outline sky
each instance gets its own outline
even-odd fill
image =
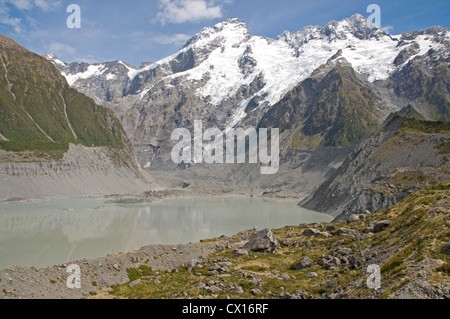
[[[274,38],[285,30],[295,32],[309,25],[326,25],[329,21],[345,19],[358,12],[367,18],[372,14],[367,12],[367,7],[371,4],[377,4],[381,9],[381,28],[394,36],[409,31],[419,30],[438,25],[450,29],[450,0],[444,0],[369,0],[207,0],[0,0],[0,34],[10,37],[29,50],[39,54],[54,53],[65,62],[86,62],[91,63],[120,60],[138,66],[143,62],[154,62],[174,53],[184,45],[188,39],[206,27],[214,25],[228,18],[239,18],[245,21],[252,34]],[[72,21],[73,10],[67,11],[70,4],[78,5],[80,10],[80,28],[69,28],[66,20]]]

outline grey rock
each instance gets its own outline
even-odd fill
[[[311,272],[306,275],[307,278],[311,278],[318,277],[318,274],[315,272]]]
[[[186,268],[188,272],[192,272],[193,268],[195,268],[199,262],[196,260],[190,260],[186,266]]]
[[[446,254],[450,254],[450,243],[445,244],[442,248],[442,252]]]
[[[304,269],[309,268],[314,264],[314,261],[310,258],[307,255],[300,260],[295,263],[293,265],[296,270],[300,270]]]
[[[252,251],[271,251],[273,252],[280,247],[280,246],[276,238],[270,230],[271,229],[265,229],[256,233],[249,241],[244,247],[245,250]]]
[[[209,272],[208,275],[209,276],[218,276],[220,274],[217,270],[213,270]]]
[[[251,288],[250,293],[256,296],[258,296],[262,295],[262,293],[260,289],[254,288],[256,289],[252,289]]]
[[[301,245],[302,246],[304,246],[308,248],[308,249],[312,248],[312,242],[309,240],[304,241]]]
[[[210,293],[214,294],[222,291],[222,289],[214,285],[206,287],[206,291],[208,291]]]
[[[236,294],[237,293],[239,295],[245,294],[244,293],[244,291],[242,287],[238,286],[236,286],[234,290]]]
[[[336,253],[336,254],[344,256],[347,256],[351,254],[352,252],[353,251],[349,248],[343,247],[338,247]]]
[[[386,220],[382,220],[377,222],[376,222],[374,226],[374,232],[377,233],[382,231],[386,228],[390,226],[392,223],[392,221]]]
[[[308,236],[321,237],[327,238],[331,236],[332,235],[327,232],[322,232],[318,230],[313,228],[309,228],[304,231],[302,235],[304,236]]]
[[[357,256],[353,255],[352,255],[348,257],[348,262],[351,267],[355,269],[360,267],[363,263],[363,259]]]
[[[206,287],[206,284],[205,284],[201,282],[197,283],[195,286],[195,288],[200,289],[202,289]]]
[[[355,214],[353,214],[349,216],[347,220],[349,222],[355,222],[360,220],[360,216]]]
[[[355,235],[356,233],[356,231],[352,229],[342,228],[340,228],[337,232],[337,233],[339,236],[342,235]]]
[[[232,265],[232,263],[230,262],[220,262],[217,264],[221,267],[231,267]]]
[[[157,285],[161,284],[161,283],[158,279],[154,279],[153,282],[156,286]]]
[[[328,270],[336,268],[341,264],[341,262],[339,258],[329,255],[328,256],[319,258],[317,262],[318,264]]]

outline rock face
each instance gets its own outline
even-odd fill
[[[280,247],[276,238],[270,230],[271,229],[265,229],[256,233],[247,243],[243,248],[246,250],[251,251],[268,251],[273,252]]]
[[[70,86],[74,86],[80,92],[94,99],[96,103],[101,104],[115,99],[122,98],[127,92],[129,84],[129,77],[133,72],[138,70],[138,68],[127,64],[121,61],[92,64],[82,63],[73,63],[67,64],[62,62],[53,54],[45,54],[44,57],[53,63],[61,72],[66,78]]]

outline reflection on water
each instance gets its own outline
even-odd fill
[[[275,228],[302,223],[323,222],[331,221],[331,217],[300,208],[292,200],[271,200],[255,198],[227,197],[223,198],[190,198],[169,200],[151,204],[122,206],[105,204],[105,199],[91,198],[57,199],[49,201],[31,202],[0,203],[0,269],[14,265],[24,265],[47,266],[85,258],[89,259],[104,256],[109,253],[114,253],[131,250],[152,244],[175,244],[196,242],[201,239],[217,237],[221,235],[231,235],[256,226],[260,228]]]

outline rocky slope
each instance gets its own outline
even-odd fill
[[[136,164],[132,166],[125,162],[118,162],[116,153],[104,147],[87,147],[80,145],[71,144],[68,151],[58,160],[33,159],[32,154],[25,161],[15,153],[11,152],[0,151],[0,199],[35,199],[61,197],[100,196],[107,194],[137,194],[147,191],[156,186],[154,179],[145,172],[140,170]]]
[[[0,35],[0,130],[1,134],[0,145],[0,193],[2,198],[17,197],[66,196],[113,192],[125,193],[146,190],[150,185],[143,174],[135,159],[132,146],[116,116],[109,110],[96,104],[93,100],[71,88],[61,74],[49,61],[27,50],[8,38]]]
[[[300,203],[301,206],[333,215],[338,220],[342,220],[353,214],[363,214],[368,210],[373,212],[391,207],[412,193],[429,185],[450,180],[450,168],[448,159],[450,126],[449,122],[439,122],[423,121],[397,113],[390,116],[379,130],[355,149],[336,172],[310,196]]]

